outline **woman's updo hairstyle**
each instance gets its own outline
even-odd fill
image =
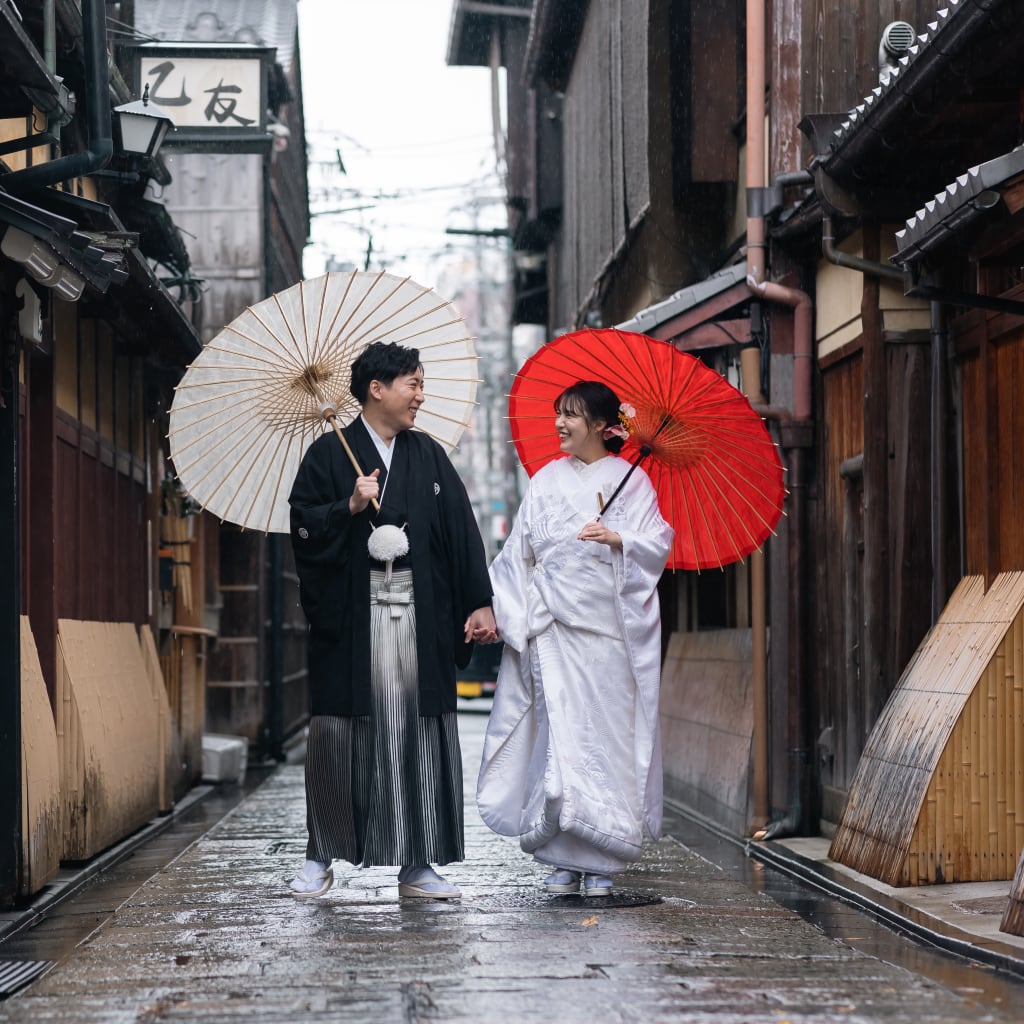
[[[600,421],[604,422],[606,427],[618,426],[619,422],[620,400],[614,391],[603,383],[596,381],[579,381],[564,390],[556,399],[554,405],[555,411],[583,417],[590,424]],[[626,442],[622,436],[612,436],[602,439],[606,450],[617,456]]]

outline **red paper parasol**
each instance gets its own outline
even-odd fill
[[[696,569],[726,566],[757,550],[772,532],[782,513],[785,492],[782,461],[761,417],[752,408],[746,397],[706,364],[665,342],[640,334],[612,329],[583,329],[559,337],[541,347],[518,372],[510,394],[511,433],[520,460],[530,475],[561,454],[554,426],[553,402],[565,388],[580,380],[599,380],[612,388],[623,402],[636,410],[621,457],[635,463],[641,462],[656,488],[662,513],[675,529],[674,545],[667,564],[669,568]]]

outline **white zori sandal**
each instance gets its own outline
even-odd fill
[[[299,898],[311,898],[318,897],[326,893],[333,883],[333,872],[328,864],[307,859],[302,869],[290,883],[290,888],[294,897]]]

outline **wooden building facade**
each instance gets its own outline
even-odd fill
[[[161,414],[184,367],[200,350],[200,340],[188,316],[159,279],[182,257],[181,241],[171,221],[139,214],[138,182],[167,175],[160,158],[133,158],[119,147],[110,109],[132,99],[126,82],[111,65],[105,6],[95,0],[76,3],[1,5],[0,12],[0,332],[3,336],[0,441],[5,480],[0,517],[4,579],[0,680],[2,739],[0,904],[37,892],[66,860],[86,860],[167,809],[201,774],[202,709],[173,701],[159,669],[157,618],[161,595],[159,570]]]
[[[167,419],[175,385],[205,338],[200,269],[182,237],[183,218],[159,197],[180,187],[173,147],[150,157],[131,156],[120,146],[115,109],[143,93],[135,51],[108,29],[106,6],[100,1],[0,4],[0,449],[6,484],[0,491],[1,567],[9,585],[0,600],[0,905],[37,893],[64,861],[87,860],[168,809],[202,776],[202,734],[210,730],[248,735],[258,754],[280,755],[283,739],[305,721],[305,646],[294,576],[287,571],[287,538],[247,537],[199,514],[177,484],[166,454]],[[299,71],[293,3],[287,69],[274,62],[276,48],[249,41],[264,74],[247,145],[257,164],[254,209],[234,214],[250,219],[254,273],[248,274],[242,306],[298,279],[308,226]],[[229,658],[237,635],[254,638],[253,668],[233,676]]]
[[[194,100],[180,115],[183,123],[168,142],[166,160],[174,180],[161,190],[161,200],[185,235],[197,300],[192,306],[204,344],[250,305],[300,280],[309,222],[300,53],[295,0],[269,5],[259,0],[210,5],[205,15],[194,16],[174,0],[133,0],[132,15],[138,36],[150,42],[125,45],[123,55],[140,90],[147,79],[175,96],[180,89]],[[242,531],[202,513],[196,518],[195,548],[202,544],[205,571],[197,577],[193,608],[176,610],[176,621],[192,630],[188,642],[203,645],[208,728],[211,732],[244,735],[256,756],[281,757],[283,745],[301,729],[307,717],[305,622],[298,601],[298,586],[288,537]],[[239,89],[237,106],[211,110],[184,73],[157,70],[176,62],[193,69],[206,62]],[[258,90],[259,102],[247,107],[248,89]]]
[[[1013,595],[1024,543],[1019,514],[1022,437],[1015,397],[1021,366],[1019,89],[1023,14],[1019,0],[870,2],[621,2],[599,5],[538,0],[529,6],[454,4],[449,63],[503,63],[508,72],[510,228],[518,266],[513,315],[557,332],[587,324],[619,325],[670,340],[737,379],[778,440],[788,471],[787,515],[765,548],[766,582],[762,598],[756,557],[711,579],[680,573],[663,583],[664,620],[671,631],[661,690],[667,793],[700,814],[745,835],[834,834],[833,855],[870,872],[885,862],[896,884],[951,877],[1012,876],[1024,839],[1012,818],[1024,733]],[[952,635],[991,653],[958,676],[940,655]],[[758,605],[764,600],[766,679],[758,680]],[[953,829],[955,792],[974,806]],[[903,792],[920,798],[903,816],[891,812]],[[957,742],[961,777],[948,776]],[[978,854],[951,856],[942,841]],[[888,836],[873,852],[864,836]]]

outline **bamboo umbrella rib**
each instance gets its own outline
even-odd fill
[[[663,378],[655,358],[655,350],[653,346],[645,342],[633,342],[624,346],[632,359],[636,369],[637,377],[641,382],[650,381],[660,382]],[[697,371],[700,362],[694,362],[689,365],[687,374],[683,381],[677,386],[673,386],[671,379],[674,375],[676,364],[673,360],[669,365],[670,380],[667,394],[672,397],[680,390],[684,388]],[[617,337],[624,342],[625,338],[622,332],[616,332]],[[646,356],[646,366],[641,361],[640,354]],[[638,355],[637,349],[641,350]]]
[[[364,304],[373,293],[378,284],[385,275],[385,271],[379,271],[364,293],[357,298],[352,308],[346,312],[344,305],[348,300],[350,290],[355,280],[355,275],[351,278],[342,300],[339,304],[331,323],[325,335],[325,343],[330,346],[338,344],[349,345],[347,334],[348,328],[354,317],[358,315]],[[340,327],[336,327],[337,321],[345,312],[345,318]],[[356,346],[350,346],[349,350],[354,351]]]
[[[623,346],[632,360],[636,371],[636,376],[642,391],[648,389],[653,381],[656,386],[664,384],[660,394],[667,404],[671,404],[678,392],[687,386],[702,365],[697,361],[689,362],[685,378],[677,385],[673,381],[676,368],[675,360],[669,363],[669,380],[665,382],[662,370],[655,358],[655,347],[645,342],[640,343],[632,342]],[[617,336],[625,342],[625,337],[621,332],[617,332]],[[646,356],[646,360],[641,361],[641,355]]]
[[[537,440],[545,440],[550,439],[552,432],[550,429],[541,433],[529,435],[522,435],[517,439],[521,442],[525,442]],[[545,455],[540,456],[541,459],[551,457],[558,453],[552,450],[552,452]],[[531,460],[532,461],[539,461],[539,459]]]
[[[591,365],[584,362],[562,351],[558,351],[552,354],[557,356],[560,360],[573,368],[571,373],[566,370],[567,375],[573,379],[567,382],[566,386],[568,386],[576,380],[586,380],[595,379],[599,374],[595,373],[595,368]]]
[[[311,365],[310,360],[311,355],[310,346],[310,339],[307,306],[307,281],[300,281],[297,286],[301,313],[302,349],[300,357],[302,362],[307,366]]]
[[[337,321],[345,307],[351,290],[356,279],[356,275],[349,275],[342,296],[337,300],[331,321],[327,328],[318,332],[316,347],[317,361],[319,361],[321,349],[321,344],[325,347],[330,344],[331,339],[334,334]],[[327,283],[325,289],[322,303],[326,306]],[[354,310],[348,316],[354,315],[362,300],[356,304]],[[332,278],[331,275],[326,275],[328,284]],[[343,324],[339,334],[345,329]]]
[[[434,377],[427,379],[432,383],[436,380],[442,380],[446,384],[483,384],[479,377]],[[446,397],[438,391],[423,391],[429,397],[435,396],[439,398]],[[459,398],[458,401],[466,401],[466,398]]]
[[[456,345],[460,346],[464,343],[471,343],[476,340],[474,336],[470,335],[463,335],[463,336],[445,340],[439,340],[435,342],[431,342],[420,347],[421,354],[426,351]],[[451,357],[452,359],[459,358],[479,358],[471,347],[465,355],[455,356]],[[438,357],[420,360],[426,363],[439,361]],[[453,321],[453,323],[459,322],[464,323],[464,319],[460,317],[458,321]]]
[[[666,512],[668,521],[674,525],[678,521],[675,495],[671,488],[666,490],[669,506]],[[682,531],[674,528],[675,532],[671,554],[674,561],[680,560],[682,548]],[[661,466],[656,466],[650,475],[652,482],[659,494],[662,493],[660,488],[662,473]],[[692,533],[691,528],[691,543],[695,543]]]
[[[440,435],[425,428],[417,423],[416,429],[420,432],[427,435],[445,448],[450,450],[457,447],[457,442],[451,442]]]
[[[508,415],[502,418],[515,423],[523,423],[536,421],[540,421],[550,423],[553,419],[553,413],[540,414],[540,413],[527,415],[521,414]],[[533,435],[536,437],[541,435]]]
[[[201,454],[200,459],[184,465],[180,459],[194,446],[208,441],[213,437],[223,436],[224,428],[227,422],[235,418],[235,414],[230,416],[224,421],[217,423],[210,429],[196,436],[181,446],[172,445],[171,457],[179,474],[190,470],[202,460],[202,455],[208,454],[209,449]],[[174,430],[167,437],[173,438]],[[190,428],[194,425],[190,424]]]
[[[211,474],[217,472],[233,453],[230,448],[223,450],[226,440],[222,440],[190,462],[184,463],[176,456],[172,454],[177,476],[193,497],[206,507],[216,493],[216,489],[207,493],[206,483]],[[186,483],[185,476],[194,470],[198,475],[194,478],[190,478]],[[258,439],[254,438],[247,451],[255,447]]]
[[[237,405],[229,407],[218,406],[205,415],[191,419],[182,427],[175,426],[178,415],[172,417],[170,427],[167,436],[173,443],[181,434],[190,439],[178,451],[184,451],[198,440],[207,440],[213,435],[218,433],[223,434],[232,422],[237,420],[239,416],[239,410]],[[207,428],[193,438],[193,431],[203,426]],[[183,407],[185,412],[198,407],[200,403],[190,406]]]
[[[427,395],[429,402],[425,401],[422,411],[426,415],[445,415],[437,410],[438,405],[449,408],[453,407],[457,410],[465,410],[464,414],[470,416],[475,409],[479,407],[479,403],[466,398],[459,398],[451,396],[435,395]]]
[[[247,366],[253,363],[279,369],[283,350],[275,349],[244,333],[235,325],[228,325],[223,331],[230,330],[235,337],[239,338],[264,353],[265,357],[221,343],[216,339],[212,340],[205,345],[202,352],[187,372],[187,375],[197,370],[214,370],[231,364],[215,363],[208,358],[207,353],[218,352],[231,356],[245,359]],[[298,362],[294,365],[303,365]]]
[[[722,444],[717,442],[734,436],[744,440],[745,435],[741,434],[732,435],[729,431],[721,431],[721,436],[709,449],[715,457],[737,471],[752,472],[758,475],[772,479],[780,469],[785,472],[787,468],[783,465],[774,445],[766,443],[759,448],[744,448],[736,444]],[[668,444],[665,450],[673,450]]]
[[[723,562],[715,535],[709,528],[707,518],[701,503],[695,497],[692,502],[697,507],[691,510],[691,500],[685,488],[680,488],[678,493],[682,507],[682,516],[688,528],[690,550],[694,552],[693,562],[700,564],[696,554],[698,550],[698,542],[694,525],[697,520],[703,521],[705,528],[713,546],[715,558],[719,568],[723,568]],[[668,488],[674,500],[675,494],[674,489]],[[670,509],[670,514],[675,514],[674,509]]]
[[[530,459],[524,460],[520,457],[520,463],[524,469],[534,465],[543,464],[550,461],[557,456],[550,454],[542,454]]]
[[[754,514],[756,518],[760,519],[762,524],[770,527],[769,521],[757,511],[756,507],[746,495],[745,490],[741,489],[736,482],[737,479],[745,482],[746,477],[737,472],[729,476],[724,469],[716,460],[712,459],[707,461],[704,468],[709,477],[709,482],[714,484],[717,491],[722,497],[726,497],[726,492],[734,496]],[[742,466],[744,470],[749,467]]]
[[[303,351],[300,341],[293,328],[291,320],[286,314],[279,295],[275,293],[270,299],[276,306],[280,314],[293,345],[296,358],[299,363],[303,363],[308,353]],[[303,329],[303,335],[305,338],[305,312],[304,291],[300,283],[298,287],[299,306]]]
[[[370,332],[378,329],[379,325],[376,321],[365,331],[361,331],[369,319],[380,311],[401,289],[410,280],[408,277],[399,281],[397,285],[381,298],[348,333],[349,340],[355,344],[361,342]],[[377,278],[364,298],[369,297],[373,290],[381,279],[382,275]],[[400,307],[400,311],[420,296],[418,294]],[[395,314],[390,312],[384,319],[384,324]]]
[[[185,451],[197,441],[205,440],[218,433],[222,434],[227,430],[239,419],[240,413],[237,404],[229,408],[221,407],[216,408],[208,414],[191,419],[182,427],[175,426],[175,420],[173,416],[167,436],[175,445],[180,435],[190,439],[182,443],[178,451]],[[319,420],[319,413],[311,410],[307,415],[294,415],[295,427],[307,420]],[[198,434],[194,434],[195,429],[206,427]],[[266,423],[266,415],[256,417]],[[185,410],[192,409],[198,406],[185,407]]]
[[[203,474],[189,483],[188,488],[192,494],[199,496],[202,492],[202,487],[210,473],[238,464],[251,454],[259,440],[268,430],[252,430],[247,432],[240,428],[227,433],[221,431],[217,440],[205,452],[201,451],[198,456],[186,462],[182,460],[182,453],[187,449],[181,449],[171,454],[179,478],[194,470]],[[190,441],[187,446],[188,451],[197,441]]]
[[[237,416],[239,405],[250,405],[254,400],[271,394],[277,396],[279,392],[267,389],[264,385],[235,390],[231,392],[221,392],[178,407],[177,413],[189,411],[211,405],[216,405],[213,416],[221,411],[232,412]],[[230,410],[224,410],[220,408],[227,399],[231,404]],[[173,428],[168,436],[175,433],[177,429]],[[193,425],[197,420],[192,420],[189,425]],[[245,383],[240,381],[235,383]]]
[[[761,523],[774,534],[770,524],[742,492],[731,488],[728,494],[719,479],[720,475],[717,467],[710,464],[704,467],[705,472],[701,479],[706,482],[706,492],[713,500],[715,493],[724,500],[735,497],[740,499]],[[739,522],[747,536],[748,540],[756,547],[760,542],[750,530],[744,518],[737,516]],[[731,538],[736,539],[737,535],[730,528],[729,533]]]
[[[199,387],[221,387],[234,381],[219,377],[209,380],[196,379],[203,375],[213,375],[227,371],[234,372],[247,372],[250,376],[239,380],[258,380],[264,382],[265,386],[283,383],[292,383],[296,379],[295,371],[299,367],[292,367],[289,363],[283,366],[280,360],[275,361],[267,360],[253,360],[253,363],[263,363],[266,368],[247,364],[193,365],[175,388],[175,391],[193,389]]]
[[[273,490],[272,499],[267,506],[267,513],[263,528],[263,533],[268,533],[283,481],[283,474],[277,474],[276,482],[273,482]],[[259,498],[267,479],[266,473],[254,492],[252,501],[246,514],[246,521],[250,520],[257,508]],[[279,462],[283,465],[288,465],[293,439],[288,438],[286,456]],[[280,457],[281,443],[284,439],[282,435],[278,435],[279,441],[274,455],[275,459]],[[270,471],[268,465],[267,475]]]
[[[708,535],[711,539],[714,547],[715,559],[719,568],[724,568],[725,563],[717,536],[717,532],[713,529],[706,510],[708,502],[700,498],[700,479],[695,477],[692,471],[688,469],[683,473],[691,479],[691,489],[694,496],[693,502],[700,514],[700,518],[704,525]],[[726,528],[726,532],[732,540],[731,532]],[[680,493],[685,493],[684,489],[680,489]],[[725,525],[722,520],[717,521]]]
[[[309,352],[309,361],[315,365],[318,360],[319,346],[323,331],[323,321],[326,304],[326,298],[331,276],[324,274],[320,280],[322,285],[317,303],[316,301],[317,315],[316,325],[312,341],[312,348]],[[307,349],[309,341],[307,336]]]
[[[423,415],[432,417],[454,425],[465,427],[470,426],[470,421],[466,419],[457,419],[432,410],[424,409]]]
[[[507,394],[503,396],[507,399],[514,398],[519,401],[526,401],[543,402],[551,406],[553,400],[552,397],[546,394],[542,395],[537,395],[521,392],[517,394]],[[513,376],[521,380],[526,380],[526,378],[517,373]]]
[[[381,333],[387,335],[395,344],[406,345],[415,342],[417,338],[434,333],[437,329],[455,326],[461,322],[461,317],[448,321],[441,325],[428,325],[410,333],[402,335],[397,332],[420,323],[423,317],[417,316],[403,324],[382,331]]]
[[[424,368],[425,375],[429,376],[426,372],[427,368],[439,365],[446,365],[452,363],[460,363],[469,362],[474,363],[479,361],[479,357],[471,353],[464,355],[439,357],[435,359],[421,359],[420,361]],[[453,378],[445,377],[444,380],[470,380],[479,382],[480,378],[476,377],[470,378]]]
[[[676,525],[678,535],[674,547],[678,548],[681,560],[694,562],[696,568],[701,568],[697,553],[699,546],[695,525],[699,521],[703,521],[708,535],[714,548],[716,562],[721,567],[722,561],[714,533],[708,529],[709,525],[701,503],[691,490],[681,484],[678,490],[664,481],[672,476],[666,468],[659,463],[653,465],[653,482],[660,493],[667,493],[670,507],[667,511],[667,518],[674,524],[685,524],[685,533]],[[692,558],[685,557],[687,551],[693,552]],[[677,496],[679,501],[678,510],[676,504]]]
[[[233,491],[222,513],[218,513],[225,519],[229,519],[229,514],[242,492],[243,486],[253,479],[257,481],[255,491],[258,493],[267,477],[274,467],[274,458],[266,458],[267,449],[273,447],[272,443],[275,435],[271,433],[266,435],[257,452],[257,458],[249,460],[240,480],[236,482]],[[263,465],[262,476],[256,469],[257,465]],[[218,486],[217,491],[228,480],[226,476]],[[280,434],[275,448],[279,450],[281,442]]]
[[[744,432],[732,431],[726,428],[714,429],[714,434],[689,432],[684,438],[674,434],[666,438],[664,434],[656,439],[640,436],[641,441],[651,444],[659,453],[670,459],[678,458],[701,442],[706,442],[701,451],[713,451],[715,457],[726,461],[735,466],[756,471],[767,465],[777,469],[781,464],[774,446],[766,442],[760,450],[735,444],[727,445],[720,442],[734,438],[749,441],[751,436]]]
[[[213,395],[195,402],[178,404],[172,411],[167,437],[172,438],[178,434],[188,432],[198,425],[219,416],[230,418],[237,415],[237,407],[224,405],[225,395]],[[183,413],[190,412],[208,406],[214,406],[210,411],[194,419],[189,419],[184,426],[175,426],[175,422],[183,420]]]
[[[288,335],[288,339],[276,335],[259,311],[255,308],[250,308],[249,312],[272,338],[278,341],[281,346],[280,356],[293,356],[296,363],[302,365],[302,354],[296,337],[281,305],[279,296],[275,294],[271,298],[280,313]]]

